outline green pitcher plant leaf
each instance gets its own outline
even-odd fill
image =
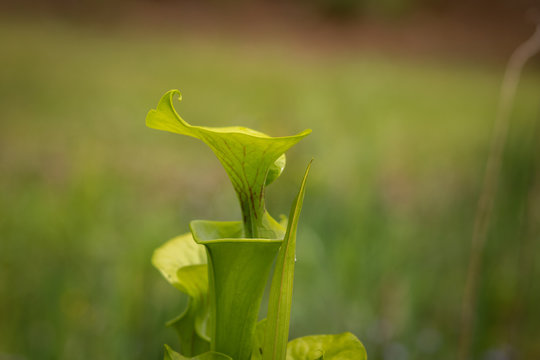
[[[164,360],[233,360],[229,356],[219,353],[210,351],[193,357],[186,357],[177,352],[173,350],[167,345],[165,345],[165,351]]]
[[[310,133],[309,129],[292,136],[274,137],[243,127],[207,127],[190,125],[179,116],[173,105],[174,97],[182,98],[179,90],[170,90],[161,99],[156,108],[149,111],[146,118],[146,126],[200,139],[209,146],[223,166],[237,194],[242,212],[242,221],[217,221],[195,220],[190,223],[191,234],[185,234],[168,241],[154,252],[152,262],[171,284],[189,296],[188,306],[182,314],[168,323],[177,330],[180,339],[181,353],[176,352],[165,344],[165,360],[341,360],[367,360],[365,349],[359,340],[351,334],[307,336],[288,342],[294,273],[297,229],[311,163],[307,166],[299,191],[292,204],[288,221],[283,218],[278,223],[265,209],[265,187],[279,177],[286,164],[285,152]],[[266,319],[258,321],[262,298],[272,268],[274,264]]]
[[[204,246],[197,244],[190,233],[188,233],[172,239],[154,251],[152,263],[172,285],[189,296],[189,302],[187,307],[181,315],[166,324],[172,326],[178,332],[182,353],[187,356],[197,355],[210,349],[210,344],[207,332],[207,327],[209,311],[208,296],[208,269],[206,252]]]
[[[265,186],[277,178],[283,170],[286,161],[284,153],[291,147],[312,131],[308,129],[296,135],[284,137],[272,137],[257,131],[243,127],[215,127],[193,126],[189,124],[179,116],[173,105],[173,100],[175,95],[181,100],[181,93],[177,90],[170,90],[159,101],[157,108],[149,111],[146,118],[147,127],[176,133],[200,139],[210,147],[224,167],[231,181],[239,199],[243,217],[244,230],[246,238],[259,238],[264,236],[260,233],[265,230],[265,217],[264,190]]]
[[[265,336],[265,344],[263,348],[263,360],[284,360],[286,355],[286,350],[289,331],[290,311],[291,311],[296,245],[296,235],[299,217],[303,202],[307,178],[312,162],[311,160],[307,167],[300,188],[299,192],[294,201],[291,208],[287,230],[277,258],[271,285],[270,292],[266,327]]]
[[[274,260],[282,241],[281,239],[253,239],[241,238],[242,232],[242,222],[221,222],[196,220],[189,223],[196,242],[205,246],[207,250],[209,264],[210,312],[210,326],[211,350],[226,354],[237,360],[249,360],[253,349],[254,333],[264,289]]]
[[[315,360],[319,359],[324,360],[367,360],[367,354],[363,345],[352,333],[346,332],[345,333],[334,335],[320,335],[308,336],[295,339],[288,343],[287,348],[287,360]]]

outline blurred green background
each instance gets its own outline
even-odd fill
[[[176,108],[187,121],[199,125],[244,125],[279,137],[312,127],[313,133],[288,153],[288,165],[282,177],[266,191],[269,211],[275,216],[287,213],[307,162],[314,157],[299,233],[291,336],[352,331],[363,341],[372,360],[455,359],[460,332],[460,315],[476,206],[481,187],[505,60],[532,27],[513,27],[515,37],[498,38],[487,24],[473,22],[475,33],[459,33],[460,24],[436,19],[451,13],[413,1],[388,1],[388,7],[373,2],[321,1],[313,8],[304,4],[293,10],[253,11],[243,1],[232,2],[227,20],[209,1],[201,8],[163,1],[143,3],[123,17],[128,1],[116,1],[112,14],[107,3],[55,1],[7,9],[0,18],[0,359],[161,359],[163,342],[176,347],[175,333],[163,324],[182,310],[187,299],[165,282],[149,262],[153,249],[186,230],[190,219],[239,220],[238,204],[227,177],[209,149],[195,140],[145,128],[144,117],[166,90],[179,87],[185,98]],[[540,68],[533,63],[526,68],[518,91],[480,279],[472,352],[472,359],[540,359],[540,268],[535,263],[540,253],[540,100]],[[455,29],[454,42],[437,37]],[[429,10],[418,30],[415,15]],[[294,16],[312,14],[307,24]],[[402,33],[415,35],[407,42]]]

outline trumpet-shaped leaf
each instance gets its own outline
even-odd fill
[[[168,345],[165,345],[165,353],[164,360],[232,360],[230,357],[220,353],[214,352],[207,352],[197,356],[193,357],[185,357],[171,349]]]
[[[296,234],[300,212],[302,207],[307,177],[311,166],[311,161],[305,172],[300,188],[299,192],[294,201],[291,208],[287,230],[277,258],[271,285],[268,311],[265,335],[265,345],[263,349],[263,360],[285,360],[289,329],[290,313],[291,309],[295,260],[296,242]]]
[[[238,196],[242,210],[245,236],[249,238],[259,238],[263,236],[259,233],[266,227],[263,223],[265,214],[264,195],[264,187],[278,177],[282,172],[286,162],[284,153],[291,147],[312,131],[306,130],[294,136],[282,137],[270,137],[257,131],[243,127],[214,127],[192,126],[182,119],[175,110],[173,104],[173,99],[176,94],[181,100],[181,93],[177,90],[170,90],[160,100],[156,109],[150,110],[146,118],[146,123],[148,127],[172,132],[196,138],[205,142],[213,151],[224,167]]]
[[[206,246],[209,263],[210,301],[210,336],[212,340],[211,350],[226,354],[236,360],[249,360],[253,349],[255,327],[265,286],[273,261],[281,243],[282,239],[249,239],[241,238],[242,222],[218,222],[197,220],[191,222],[190,226],[195,239],[198,243]]]
[[[189,356],[197,355],[210,349],[210,345],[207,333],[208,314],[209,310],[208,297],[208,270],[206,252],[203,246],[196,243],[193,239],[192,235],[188,233],[174,238],[155,250],[152,260],[154,265],[170,283],[190,297],[187,308],[181,315],[166,324],[174,327],[179,335],[182,354]]]
[[[308,336],[295,339],[288,343],[286,360],[366,360],[367,356],[366,351],[362,343],[351,333],[345,331],[345,333],[334,335],[320,335]]]
[[[179,116],[173,105],[174,96],[181,98],[179,90],[170,90],[161,98],[156,109],[150,110],[146,118],[147,126],[200,139],[210,147],[224,167],[238,196],[242,212],[242,222],[191,221],[191,233],[177,237],[156,250],[152,262],[170,283],[190,297],[188,306],[182,315],[168,323],[180,333],[182,355],[165,344],[165,360],[367,360],[365,349],[358,339],[349,333],[303,337],[287,343],[288,338],[295,262],[296,233],[311,161],[306,170],[299,191],[292,205],[286,229],[269,215],[265,208],[264,189],[281,174],[286,164],[285,152],[312,131],[308,129],[294,136],[273,138],[254,130],[242,127],[207,127],[190,125]],[[276,254],[277,258],[271,285],[267,319],[257,322],[263,292]]]

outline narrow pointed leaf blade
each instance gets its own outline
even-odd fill
[[[330,335],[320,335],[308,336],[295,339],[288,343],[287,348],[287,360],[312,360],[316,359],[331,360],[367,360],[367,354],[363,344],[351,333],[347,332],[342,334]]]
[[[263,351],[263,360],[284,360],[286,355],[286,349],[288,338],[293,286],[296,242],[296,234],[300,212],[302,207],[305,190],[306,181],[312,162],[310,162],[305,172],[300,188],[299,192],[292,205],[286,233],[283,242],[279,251],[273,276],[270,291],[269,303],[266,327],[265,344]]]

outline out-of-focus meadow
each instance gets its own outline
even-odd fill
[[[149,262],[153,249],[174,236],[187,231],[190,219],[238,220],[240,211],[227,177],[210,150],[196,140],[145,128],[144,117],[167,89],[180,88],[185,99],[175,107],[186,120],[197,125],[244,125],[278,137],[311,128],[314,132],[288,153],[288,166],[281,178],[267,190],[267,206],[274,217],[287,212],[307,162],[314,156],[299,232],[291,336],[352,331],[363,341],[372,360],[455,359],[460,332],[460,315],[476,206],[481,187],[504,66],[502,61],[468,61],[466,55],[455,58],[400,56],[394,52],[316,47],[311,50],[279,36],[244,42],[234,35],[187,31],[172,26],[145,28],[134,23],[117,28],[43,17],[2,16],[0,27],[0,359],[160,359],[163,343],[176,344],[174,332],[163,325],[185,307],[186,297],[167,284]],[[481,272],[472,351],[473,359],[531,359],[540,358],[540,269],[535,262],[540,252],[538,214],[530,213],[540,202],[540,75],[538,67],[528,66],[518,90]]]

